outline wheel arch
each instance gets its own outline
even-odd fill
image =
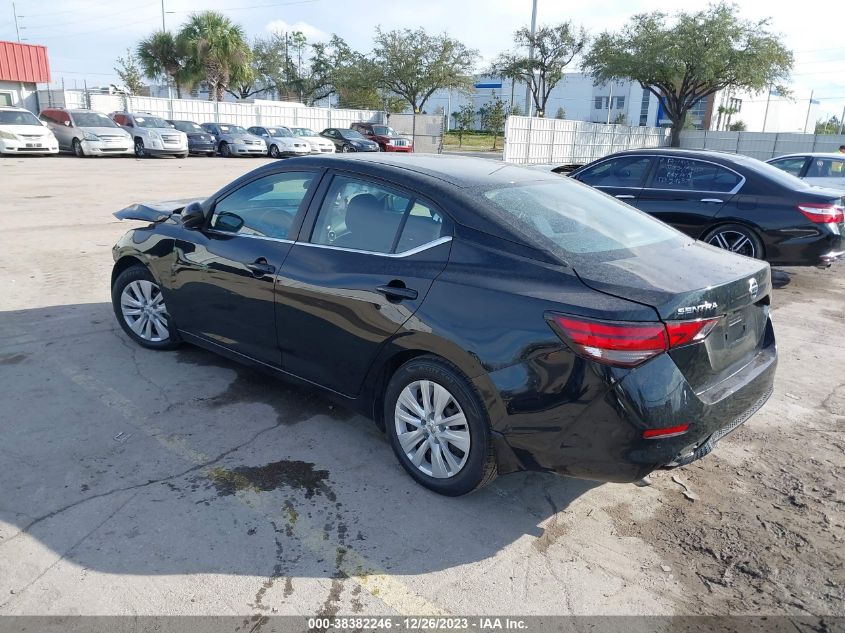
[[[140,257],[133,255],[124,255],[115,262],[111,275],[111,282],[110,287],[113,287],[116,280],[124,271],[134,266],[140,266],[150,270],[150,268]],[[152,271],[149,272],[153,275]]]

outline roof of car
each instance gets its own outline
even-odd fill
[[[773,160],[787,158],[799,158],[803,157],[822,158],[827,158],[845,160],[845,154],[837,152],[796,152],[777,156],[769,161]]]
[[[284,165],[289,166],[309,164],[327,167],[357,169],[364,167],[366,171],[378,170],[398,177],[407,176],[409,172],[433,178],[458,187],[468,187],[544,180],[559,181],[560,176],[490,159],[471,157],[428,154],[416,154],[396,156],[384,153],[360,154],[322,156],[313,156],[287,159]],[[271,163],[267,169],[273,169]]]

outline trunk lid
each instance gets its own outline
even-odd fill
[[[669,246],[649,249],[631,256],[609,261],[579,262],[574,271],[585,284],[598,291],[653,307],[663,321],[680,321],[720,317],[718,322],[704,341],[672,349],[669,353],[697,393],[706,390],[754,359],[764,342],[767,329],[771,288],[770,268],[766,262],[732,254],[700,242],[685,242],[675,247]]]

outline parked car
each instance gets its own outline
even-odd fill
[[[350,129],[336,128],[327,128],[320,133],[321,136],[333,142],[337,151],[344,152],[358,152],[379,151],[379,147],[376,142],[368,140],[358,132]]]
[[[111,288],[115,316],[128,336],[143,347],[167,350],[187,341],[237,360],[255,363],[297,383],[324,388],[327,395],[374,419],[387,434],[400,464],[421,484],[447,496],[466,493],[509,471],[534,469],[599,480],[634,482],[656,468],[684,465],[703,456],[765,403],[772,390],[777,354],[769,310],[771,284],[768,264],[710,247],[577,181],[482,159],[420,155],[380,156],[294,158],[270,163],[232,182],[203,202],[134,205],[114,214],[119,218],[141,220],[145,225],[129,231],[115,246]]]
[[[189,153],[187,135],[176,129],[164,119],[145,112],[133,112],[120,111],[109,114],[110,118],[123,129],[132,135],[135,155],[139,158],[154,156],[172,155],[178,158],[186,158]]]
[[[57,154],[59,150],[57,140],[53,133],[32,113],[26,109],[10,107],[0,107],[0,154]]]
[[[72,152],[78,157],[114,155],[132,155],[134,151],[132,137],[105,114],[100,112],[88,109],[45,108],[39,116],[47,125],[57,138],[60,151]]]
[[[329,140],[322,137],[310,128],[300,127],[292,127],[288,126],[287,129],[295,136],[307,142],[311,145],[311,154],[330,154],[335,152],[335,144]]]
[[[167,120],[168,123],[178,130],[186,134],[188,143],[188,148],[189,154],[203,154],[210,157],[215,155],[217,147],[216,142],[216,138],[211,134],[207,132],[195,122],[187,120]]]
[[[842,192],[814,187],[761,161],[746,156],[708,151],[661,149],[642,149],[613,154],[573,171],[570,177],[595,187],[644,211],[697,239],[734,252],[784,266],[827,265],[845,255],[842,235],[845,231]]]
[[[771,159],[766,162],[813,185],[841,190],[845,190],[845,155],[838,153],[806,153],[802,154],[790,154]]]
[[[386,152],[413,152],[413,140],[398,134],[393,128],[388,125],[358,122],[353,124],[349,127],[358,132],[366,138],[375,142],[379,145],[380,150]]]
[[[303,139],[296,137],[286,127],[268,127],[257,126],[248,128],[248,132],[264,139],[269,156],[274,158],[309,155],[311,152],[311,145]]]
[[[267,156],[267,149],[264,139],[250,133],[241,126],[227,123],[203,123],[201,127],[207,132],[215,136],[219,154],[224,157],[229,157],[249,155],[254,156]]]

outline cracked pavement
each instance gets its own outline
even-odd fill
[[[534,473],[504,476],[477,494],[450,500],[426,492],[404,474],[375,425],[318,396],[195,348],[155,353],[132,344],[116,324],[108,296],[112,245],[131,224],[116,221],[110,213],[132,202],[205,195],[265,161],[209,159],[170,160],[26,158],[0,160],[0,179],[8,185],[0,213],[4,246],[0,254],[0,425],[0,614],[308,614],[603,614],[742,613],[843,614],[843,465],[845,290],[842,264],[828,271],[795,270],[789,285],[775,292],[773,311],[781,358],[775,394],[765,408],[702,461],[675,473],[697,494],[697,502],[686,498],[669,473],[656,473],[648,486],[601,484]]]

